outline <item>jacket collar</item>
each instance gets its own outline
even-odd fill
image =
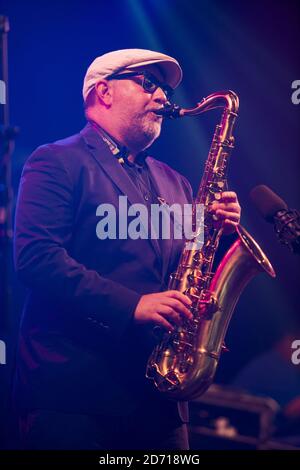
[[[108,134],[104,131],[105,135],[110,141],[109,146],[107,141],[103,140],[95,128],[91,123],[87,123],[80,133],[89,149],[98,162],[123,193],[127,195],[128,199],[132,203],[144,203],[143,199],[120,162],[119,159],[126,158],[126,148],[121,146]],[[160,198],[157,203],[164,201],[170,204],[175,202],[176,198],[174,193],[166,182],[167,177],[165,167],[162,163],[148,155],[145,159],[158,195]]]

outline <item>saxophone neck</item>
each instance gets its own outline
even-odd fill
[[[167,102],[165,106],[160,110],[156,112],[166,118],[173,119],[179,118],[181,117],[198,115],[211,110],[219,108],[223,108],[226,112],[232,114],[236,116],[238,111],[239,105],[239,100],[237,95],[233,91],[229,90],[228,91],[224,91],[213,93],[206,97],[201,100],[195,107],[191,108],[183,108],[174,103]]]
[[[238,97],[234,92],[229,90],[230,91],[224,91],[213,93],[208,96],[204,98],[193,108],[186,109],[182,109],[181,114],[184,116],[192,116],[200,114],[218,108],[222,108],[228,112],[237,115],[238,110],[239,106],[239,101]]]

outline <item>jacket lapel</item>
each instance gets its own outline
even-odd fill
[[[80,132],[92,155],[108,176],[120,190],[123,194],[127,196],[128,200],[132,205],[138,203],[144,205],[144,200],[126,171],[120,163],[119,163],[117,158],[113,156],[107,145],[98,134],[96,130],[88,123],[82,131]],[[161,258],[161,252],[158,240],[150,238],[150,230],[148,230],[149,236],[149,240],[158,257]],[[149,227],[145,227],[146,231]]]

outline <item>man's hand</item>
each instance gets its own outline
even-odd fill
[[[174,324],[179,325],[183,319],[192,319],[193,315],[188,309],[192,302],[187,296],[180,292],[175,290],[169,290],[164,292],[144,295],[141,298],[134,313],[134,319],[137,324],[151,323],[154,325],[162,326],[168,330],[174,330]]]
[[[223,233],[227,235],[233,233],[236,227],[239,223],[241,214],[241,210],[236,193],[231,191],[225,191],[221,193],[221,198],[213,202],[210,207],[209,210],[215,217],[217,219],[216,224],[223,224]]]

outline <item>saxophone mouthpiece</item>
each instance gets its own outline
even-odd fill
[[[175,119],[181,117],[182,117],[181,110],[182,108],[175,104],[171,104],[170,102],[167,102],[164,107],[156,111],[156,114],[158,114],[164,117],[164,118]]]

